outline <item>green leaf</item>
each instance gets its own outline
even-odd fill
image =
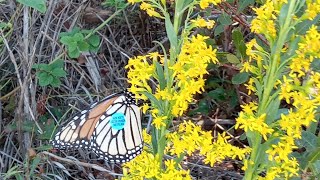
[[[39,85],[42,86],[46,86],[50,84],[53,80],[53,76],[49,74],[46,73],[46,76],[43,77],[39,79]]]
[[[44,0],[16,0],[20,3],[26,6],[32,7],[33,8],[41,12],[41,13],[45,13],[46,9],[46,1]]]
[[[44,79],[48,77],[48,72],[43,71],[39,71],[37,74],[39,75],[37,76],[39,80],[42,79]]]
[[[89,50],[89,44],[87,42],[83,41],[79,41],[78,43],[78,47],[80,51],[81,52],[85,52]]]
[[[255,4],[253,3],[256,1],[252,0],[242,0],[238,1],[239,3],[239,7],[237,11],[238,13],[242,11],[249,5]]]
[[[310,168],[313,174],[313,176],[319,178],[320,176],[320,160],[319,159],[320,157],[316,157],[318,158],[318,160],[311,164]],[[320,148],[318,152],[319,154],[320,152]]]
[[[160,90],[163,90],[165,88],[166,84],[166,80],[164,74],[163,68],[158,61],[154,61],[156,67],[156,71],[157,77],[159,82]]]
[[[295,31],[297,35],[303,35],[307,32],[305,31],[308,31],[312,25],[318,23],[320,18],[320,15],[317,15],[312,21],[310,20],[305,20],[295,26]]]
[[[71,42],[67,45],[68,48],[68,52],[73,51],[77,51],[75,50],[79,51],[78,48],[77,42]]]
[[[51,70],[51,74],[56,77],[65,77],[67,74],[63,69],[59,68],[55,68],[55,70],[54,68],[52,72]]]
[[[59,87],[61,84],[61,82],[59,78],[57,77],[53,77],[52,81],[51,81],[50,85],[54,87]]]
[[[219,35],[223,32],[224,32],[224,25],[219,24],[218,27],[217,25],[214,31],[214,36],[218,36]]]
[[[200,113],[206,115],[208,115],[210,110],[209,106],[206,100],[204,99],[202,99],[199,101],[198,108],[196,108],[196,109],[189,112],[188,115],[195,115],[196,113]]]
[[[79,32],[80,33],[77,33],[72,37],[74,41],[79,41],[77,42],[81,41],[80,42],[84,41],[84,35],[83,34]]]
[[[318,148],[317,145],[317,137],[316,135],[311,133],[307,131],[302,131],[302,135],[301,133],[302,138],[297,140],[297,144],[298,146],[306,148],[306,150],[310,152],[317,148]]]
[[[239,31],[241,30],[236,29],[238,30],[233,31],[232,33],[232,37],[234,44],[236,48],[239,52],[240,53],[242,58],[245,58],[246,56],[246,46],[244,41],[243,34]]]
[[[168,38],[170,42],[171,47],[177,47],[178,43],[178,39],[172,23],[170,19],[170,17],[171,16],[167,15],[165,17],[165,25],[168,37]]]
[[[246,72],[242,72],[240,73],[239,73],[236,75],[232,77],[232,84],[240,84],[244,83],[248,80],[249,76],[250,75]]]
[[[77,49],[73,51],[69,51],[68,54],[70,58],[78,58],[80,55],[80,51]]]
[[[228,61],[229,62],[233,64],[237,64],[241,62],[240,61],[235,55],[231,54],[227,54],[226,57]]]
[[[74,36],[76,33],[80,32],[80,28],[78,27],[74,27],[71,31],[67,32],[62,32],[58,35],[60,35],[60,37],[67,36]]]
[[[64,66],[64,61],[62,59],[58,59],[54,61],[53,61],[49,64],[52,69],[53,70],[58,68],[62,69]]]
[[[207,95],[211,98],[215,100],[217,100],[222,101],[226,99],[225,89],[224,89],[220,87],[216,89],[209,92]]]
[[[232,23],[232,19],[229,17],[231,16],[226,13],[224,11],[220,16],[217,21],[221,23],[222,25],[226,26],[231,24]]]
[[[88,38],[89,44],[95,47],[98,47],[100,43],[100,39],[98,35],[93,35]]]
[[[68,45],[68,47],[70,43],[74,42],[73,38],[69,36],[64,36],[60,38],[60,42],[65,45]]]

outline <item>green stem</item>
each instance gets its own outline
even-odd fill
[[[85,37],[85,39],[89,38],[91,36],[101,29],[110,21],[124,9],[130,4],[128,2],[123,8],[118,10],[113,14],[106,20],[96,28],[90,33]]]
[[[278,95],[271,95],[273,90],[274,85],[279,75],[280,70],[279,68],[279,64],[281,56],[281,51],[282,49],[290,29],[291,24],[291,20],[295,5],[296,1],[289,1],[289,6],[287,15],[284,24],[281,26],[280,24],[280,30],[278,38],[274,47],[272,44],[270,63],[269,64],[269,68],[266,73],[266,80],[264,83],[265,89],[264,89],[261,101],[259,102],[259,106],[257,116],[263,115],[267,111],[269,104],[272,100],[271,98],[278,98]],[[249,180],[255,179],[257,175],[257,170],[260,165],[258,160],[263,157],[265,153],[261,153],[261,142],[262,138],[260,134],[253,132],[252,145],[252,152],[250,156],[250,161],[255,163],[253,166],[249,164],[244,179]]]

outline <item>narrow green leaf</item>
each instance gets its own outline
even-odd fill
[[[170,17],[171,16],[167,15],[165,17],[165,25],[167,32],[168,37],[171,45],[171,47],[177,47],[178,43],[178,39],[172,23],[170,19]]]
[[[45,13],[46,9],[46,1],[44,0],[16,0],[20,3],[26,6],[32,7],[33,8],[37,10],[42,13]]]
[[[237,75],[233,76],[232,80],[232,84],[240,84],[244,83],[248,80],[249,76],[250,75],[246,72],[243,72],[239,73]]]
[[[163,68],[158,61],[154,61],[156,68],[157,75],[160,87],[160,90],[163,90],[165,88],[166,84],[166,80],[164,74]]]
[[[35,157],[32,161],[31,165],[30,166],[30,175],[31,177],[34,176],[34,172],[36,168],[39,164],[41,160],[40,156],[35,156]]]

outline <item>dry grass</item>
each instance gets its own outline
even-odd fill
[[[26,8],[12,1],[7,2],[0,5],[0,21],[13,24],[12,30],[0,33],[4,40],[1,44],[0,59],[0,86],[1,90],[0,99],[1,112],[0,117],[0,171],[2,179],[8,171],[12,173],[13,167],[17,172],[21,171],[22,175],[38,177],[46,179],[68,179],[68,174],[76,179],[87,178],[108,178],[112,179],[118,174],[113,172],[113,176],[109,175],[111,170],[107,170],[104,164],[96,165],[90,163],[98,160],[91,157],[85,152],[68,152],[68,157],[60,159],[47,151],[38,150],[48,144],[48,139],[42,139],[40,132],[45,130],[44,126],[60,120],[57,114],[63,115],[61,120],[64,121],[79,109],[87,106],[107,95],[127,87],[124,67],[127,63],[128,58],[140,54],[144,54],[155,46],[149,42],[156,40],[163,41],[164,34],[160,27],[155,28],[147,16],[138,12],[136,7],[132,7],[129,11],[122,11],[117,15],[105,26],[96,33],[102,38],[98,53],[83,53],[79,59],[71,59],[67,57],[65,49],[59,41],[59,32],[67,32],[77,26],[83,29],[94,29],[116,11],[114,8],[103,8],[100,1],[89,1],[81,3],[70,1],[63,1],[49,0],[46,13],[42,14],[30,8]],[[62,78],[62,84],[59,88],[45,87],[40,87],[35,76],[35,70],[31,67],[36,63],[50,63],[59,56],[65,61],[65,69],[68,74],[66,78]],[[36,165],[34,173],[30,172],[36,156],[41,159]],[[44,122],[38,119],[42,116],[46,117]],[[33,124],[32,129],[26,124]],[[80,162],[76,159],[80,159],[86,163]]]
[[[121,177],[121,167],[105,164],[97,159],[94,154],[81,150],[73,152],[52,152],[48,146],[49,139],[42,134],[51,132],[45,127],[55,127],[51,124],[59,124],[60,120],[65,121],[74,113],[107,95],[127,87],[125,66],[129,57],[148,53],[160,49],[157,45],[151,42],[156,40],[161,42],[165,45],[168,40],[165,35],[163,23],[150,18],[136,7],[131,7],[126,11],[122,11],[96,33],[102,38],[98,53],[84,53],[77,59],[68,58],[65,48],[59,41],[59,34],[70,30],[77,26],[83,29],[94,29],[116,12],[115,8],[102,8],[100,0],[81,2],[49,0],[46,13],[42,14],[30,8],[26,8],[12,1],[7,2],[0,5],[0,21],[12,24],[12,29],[1,33],[3,41],[0,45],[0,109],[0,158],[0,179],[12,174],[20,174],[27,179],[112,179]],[[64,68],[68,74],[66,78],[62,78],[62,85],[58,88],[53,88],[49,86],[43,87],[39,86],[32,66],[37,63],[50,63],[58,57],[62,58],[66,64]],[[242,178],[236,173],[225,171],[226,168],[221,167],[214,170],[203,165],[197,159],[188,164],[192,171],[194,176],[205,179],[218,178],[224,176]],[[221,125],[217,129],[224,129]]]

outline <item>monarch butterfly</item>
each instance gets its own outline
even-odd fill
[[[60,149],[73,148],[85,148],[91,150],[101,157],[110,162],[124,163],[131,160],[139,154],[141,153],[143,145],[141,121],[142,113],[131,93],[127,91],[123,91],[123,92],[110,95],[99,102],[94,104],[88,109],[83,111],[72,118],[70,122],[60,128],[60,129],[55,135],[51,142],[54,148]]]

